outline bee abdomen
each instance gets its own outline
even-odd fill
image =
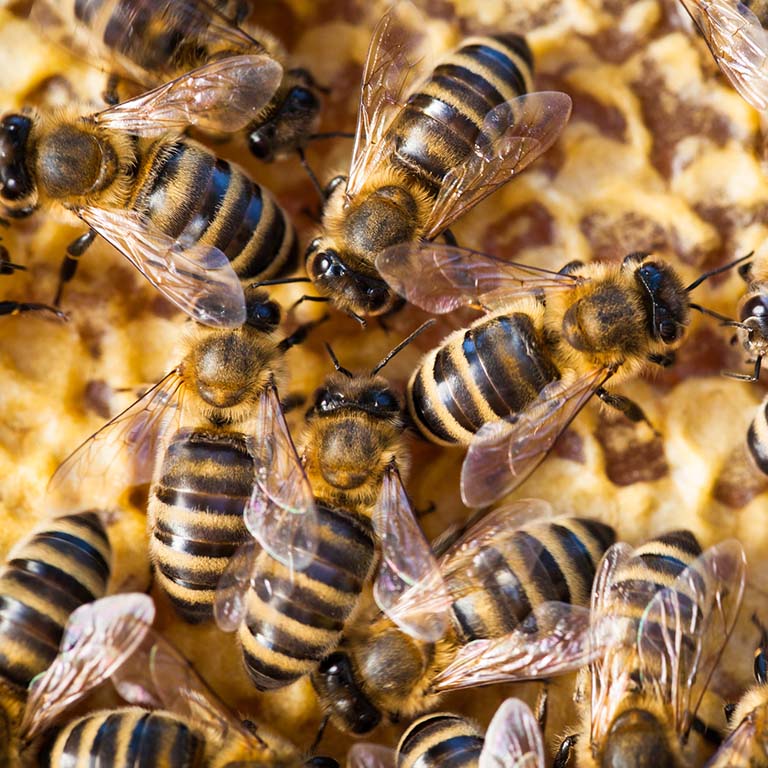
[[[313,671],[317,664],[337,645],[345,623],[356,604],[373,562],[374,547],[373,534],[368,521],[342,510],[329,508],[319,504],[317,508],[320,540],[315,558],[305,570],[293,573],[265,552],[260,553],[255,569],[254,585],[248,593],[247,617],[238,630],[246,668],[257,688],[267,690],[284,686]]]
[[[474,572],[470,575],[463,572],[447,574],[448,590],[460,594],[470,592],[453,603],[453,612],[464,643],[481,638],[499,637],[511,631],[543,602],[557,601],[588,606],[594,575],[603,553],[616,540],[613,529],[595,520],[576,518],[562,518],[555,521],[529,525],[524,529],[511,530],[507,537],[497,539],[493,546],[486,547],[474,560]]]
[[[750,453],[758,469],[768,476],[768,397],[762,401],[748,430],[747,441],[747,445]]]
[[[453,334],[445,343],[427,355],[413,375],[408,387],[408,407],[420,431],[428,438],[439,443],[468,444],[476,432],[486,423],[520,412],[533,402],[544,387],[561,376],[545,350],[542,335],[526,313],[515,313],[511,315],[497,315],[472,326],[461,334]]]
[[[150,555],[155,566],[158,583],[166,592],[177,610],[187,622],[196,623],[211,618],[217,584],[233,554],[248,537],[243,518],[244,509],[253,490],[254,476],[253,460],[242,437],[231,433],[218,434],[184,429],[174,435],[165,452],[157,481],[150,496],[150,515],[153,522],[150,540]]]
[[[403,735],[397,748],[397,768],[475,768],[478,764],[484,741],[482,732],[474,723],[456,715],[439,713],[425,716],[414,722]]]
[[[52,521],[47,529],[34,534],[0,572],[0,676],[11,683],[26,688],[33,677],[45,670],[55,658],[68,616],[78,607],[104,596],[110,572],[111,550],[105,530],[96,512],[83,512],[62,517]]]
[[[200,768],[204,763],[204,743],[183,720],[162,711],[150,712],[137,707],[129,707],[121,709],[91,713],[82,717],[51,733],[38,756],[38,764],[43,768],[53,768],[57,766],[101,766],[105,768],[121,768],[126,765],[135,768],[154,768],[161,765],[171,768]]]
[[[426,188],[434,193],[445,176],[471,154],[487,114],[498,105],[525,93],[530,89],[532,76],[532,56],[524,38],[514,35],[470,39],[436,68],[420,90],[410,96],[400,115],[390,130],[398,139],[394,160],[420,179]]]
[[[187,248],[199,243],[215,246],[226,255],[241,280],[248,283],[287,273],[295,267],[298,253],[295,231],[286,214],[268,190],[252,181],[244,172],[194,142],[178,141],[168,146],[156,146],[145,158],[148,170],[132,205],[134,209],[146,215],[155,226]]]

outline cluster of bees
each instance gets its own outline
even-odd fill
[[[760,625],[753,689],[729,712],[729,732],[720,732],[698,712],[741,608],[747,570],[743,547],[732,538],[704,550],[690,530],[665,531],[633,550],[604,521],[556,514],[541,500],[496,504],[526,480],[593,396],[632,421],[650,423],[641,406],[613,387],[653,367],[673,366],[694,310],[734,329],[752,367],[728,375],[756,382],[768,345],[768,263],[747,253],[685,284],[674,266],[652,253],[631,252],[619,263],[571,262],[554,271],[459,246],[449,227],[548,151],[569,120],[572,99],[563,92],[534,90],[533,56],[524,36],[508,33],[467,38],[415,85],[408,85],[415,62],[395,7],[372,29],[348,173],[321,186],[303,156],[311,141],[346,138],[317,133],[325,89],[268,34],[248,24],[249,2],[189,0],[33,0],[30,19],[45,33],[111,67],[102,110],[21,110],[0,120],[0,204],[11,225],[43,209],[74,214],[88,229],[67,248],[53,302],[2,301],[0,314],[43,313],[66,319],[67,289],[86,250],[100,236],[123,254],[162,295],[189,316],[175,368],[73,452],[50,479],[50,503],[77,488],[81,508],[53,518],[13,551],[0,575],[0,765],[135,766],[335,765],[316,744],[306,753],[269,728],[230,710],[154,624],[153,598],[127,590],[105,597],[112,567],[110,498],[116,489],[150,484],[146,509],[153,587],[188,625],[211,623],[236,637],[243,666],[255,690],[273,691],[309,678],[328,722],[344,734],[367,735],[383,723],[403,723],[396,751],[366,741],[349,749],[348,763],[356,766],[545,765],[546,686],[533,711],[518,698],[504,701],[485,732],[464,716],[434,712],[446,692],[510,682],[543,681],[575,671],[583,721],[559,740],[553,766],[692,766],[687,743],[695,731],[715,744],[708,766],[768,766],[763,721],[768,703],[768,632]],[[434,324],[427,320],[362,375],[346,369],[328,346],[334,371],[311,398],[301,431],[289,425],[287,352],[323,330],[324,317],[287,327],[272,286],[305,282],[309,292],[295,303],[318,302],[362,325],[390,319],[407,303],[439,316],[473,309],[478,319],[451,331],[417,364],[403,395],[381,374],[391,359]],[[682,0],[726,75],[756,109],[768,109],[768,39],[761,7],[730,0]],[[466,447],[458,494],[477,513],[430,544],[405,488],[410,463],[408,429],[437,445]],[[278,163],[298,154],[322,200],[318,231],[303,253],[291,218],[270,191],[214,151],[223,136],[235,133],[258,159]],[[748,287],[732,318],[690,300],[701,282],[738,267]],[[764,401],[744,438],[754,473],[768,475],[768,407]],[[74,706],[108,680],[126,704],[106,709]],[[0,274],[24,269],[3,250]]]

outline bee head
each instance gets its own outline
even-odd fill
[[[29,139],[32,123],[31,117],[19,114],[8,114],[0,122],[0,199],[5,206],[9,215],[15,217],[22,217],[30,214],[36,206],[36,187],[28,170]]]
[[[618,716],[612,725],[608,734],[600,768],[678,768],[678,762],[667,737],[667,731],[652,713],[642,709],[629,709]]]

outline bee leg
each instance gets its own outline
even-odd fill
[[[454,235],[450,229],[445,229],[442,233],[442,237],[447,245],[455,247],[459,245]]]
[[[560,274],[569,274],[578,269],[584,266],[584,262],[580,260],[572,260],[562,267],[558,272]]]
[[[118,104],[120,100],[117,90],[119,82],[119,76],[112,72],[108,77],[105,89],[102,93],[102,98],[107,105],[114,106]]]
[[[624,414],[627,418],[634,422],[645,422],[651,428],[655,435],[659,434],[642,410],[635,402],[624,396],[611,393],[601,387],[596,390],[597,396],[608,406],[617,410]]]
[[[290,393],[281,399],[280,403],[283,413],[287,413],[303,405],[306,401],[306,396],[300,393]]]
[[[307,322],[300,325],[288,336],[278,343],[278,348],[282,351],[286,351],[292,347],[297,345],[305,341],[310,331],[325,322],[329,319],[329,315],[325,315],[317,320]],[[314,297],[303,297],[313,301]]]
[[[728,703],[724,705],[723,709],[726,721],[730,727],[732,724],[732,719],[735,711],[737,707],[737,703]]]
[[[747,283],[751,282],[752,276],[752,262],[746,262],[738,267],[737,271],[740,277]]]
[[[722,744],[723,738],[722,734],[715,728],[706,723],[697,716],[695,716],[692,722],[691,729],[701,735],[704,740],[718,748]]]
[[[652,354],[648,356],[647,361],[665,368],[671,366],[675,362],[676,356],[675,352],[670,352],[665,354]]]
[[[60,319],[64,320],[68,320],[68,316],[60,310],[54,307],[42,303],[7,301],[0,301],[0,316],[19,314],[34,311],[46,311],[51,313]]]
[[[543,735],[545,733],[548,709],[548,689],[549,681],[544,680],[540,689],[539,690],[535,704],[534,713],[542,733]]]
[[[750,382],[758,382],[761,370],[761,365],[763,356],[761,355],[755,359],[753,372],[749,374],[731,371],[723,371],[724,376],[741,381]]]
[[[572,750],[578,739],[578,735],[574,734],[565,738],[561,744],[553,762],[553,768],[566,768],[569,763]]]
[[[75,240],[67,247],[66,254],[61,266],[58,287],[53,303],[57,308],[60,304],[62,295],[65,284],[73,278],[76,272],[78,263],[80,257],[94,241],[96,234],[95,230],[89,229],[86,233]]]
[[[311,755],[315,753],[321,741],[330,718],[330,717],[327,713],[323,718],[321,722],[316,736],[308,752]]]

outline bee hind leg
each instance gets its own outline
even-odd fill
[[[76,272],[79,260],[82,255],[94,241],[96,234],[95,230],[89,229],[86,233],[82,235],[75,240],[67,247],[65,256],[60,269],[59,281],[56,294],[53,303],[56,308],[60,305],[63,291],[65,284],[72,280]]]
[[[639,405],[625,396],[610,393],[602,387],[596,390],[596,394],[606,405],[619,411],[624,414],[627,418],[633,422],[645,422],[658,437],[660,433],[656,430]]]

